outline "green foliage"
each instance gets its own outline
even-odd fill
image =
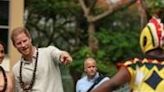
[[[108,61],[104,61],[104,54],[106,54],[102,51],[98,51],[97,54],[93,54],[89,48],[85,46],[83,47],[76,52],[72,55],[75,61],[69,65],[69,66],[71,70],[69,71],[76,71],[76,73],[83,73],[83,64],[84,60],[88,57],[92,57],[96,59],[97,63],[98,70],[102,73],[109,76],[115,75],[113,74],[116,72],[115,65],[111,63]]]
[[[135,10],[131,11],[126,9],[126,10],[119,11],[111,16],[106,18],[98,24],[97,24],[99,27],[99,31],[97,31],[96,36],[99,40],[99,52],[101,52],[100,56],[102,57],[104,57],[100,59],[102,60],[112,62],[114,63],[119,62],[125,59],[130,58],[137,56],[139,56],[141,52],[140,49],[139,43],[140,25],[139,18],[137,13]]]
[[[62,15],[63,13],[63,16],[68,16],[74,11],[80,9],[80,6],[78,9],[78,4],[77,4],[71,0],[26,0],[26,8],[29,8],[27,9],[32,11],[32,12],[37,14],[41,16],[48,17],[55,17],[57,15]],[[73,9],[74,8],[76,9]]]
[[[92,57],[96,59],[98,68],[101,73],[106,74],[110,76],[113,76],[116,71],[115,63],[131,57],[135,57],[136,55],[140,55],[140,49],[138,41],[140,31],[139,28],[140,23],[139,21],[138,14],[134,11],[130,11],[126,9],[115,13],[111,15],[96,23],[96,31],[95,36],[98,38],[99,42],[99,49],[97,53],[92,53],[87,45],[88,37],[87,31],[84,29],[87,29],[87,22],[82,13],[78,4],[72,0],[26,0],[26,10],[28,10],[29,15],[28,13],[26,20],[26,25],[29,29],[32,34],[34,40],[35,45],[42,46],[54,45],[70,52],[73,58],[74,62],[69,65],[70,72],[74,74],[75,75],[78,73],[82,73],[83,71],[83,62],[86,57]]]
[[[80,47],[82,48],[78,50],[72,54],[73,60],[74,58],[74,62],[70,64],[70,68],[73,70],[77,70],[75,71],[82,73],[83,71],[83,62],[86,57],[91,56],[93,55],[89,48],[85,46],[84,47]]]
[[[57,47],[60,47],[59,46],[64,49],[69,49],[68,46],[72,47],[69,42],[67,38],[70,36],[69,38],[74,39],[74,33],[75,27],[74,23],[76,22],[75,19],[78,14],[77,12],[80,12],[80,8],[78,4],[72,0],[25,0],[25,9],[27,13],[25,17],[26,19],[26,26],[30,31],[32,35],[33,41],[34,44],[39,47],[44,46],[53,45],[51,44],[56,44]]]
[[[139,24],[137,14],[132,11],[128,11],[127,8],[121,11],[117,12],[113,14],[108,17],[104,18],[104,20],[98,21],[96,24],[97,29],[95,35],[98,38],[99,42],[99,49],[97,53],[92,53],[88,47],[87,44],[88,39],[87,38],[87,34],[86,30],[76,30],[79,29],[74,27],[78,27],[81,29],[86,29],[88,25],[83,25],[82,13],[81,12],[78,5],[75,4],[75,2],[67,0],[36,0],[30,1],[32,0],[26,0],[26,8],[29,12],[27,19],[26,25],[30,30],[33,35],[32,34],[34,41],[35,45],[42,46],[46,46],[51,44],[55,44],[56,46],[69,51],[71,52],[74,60],[74,62],[69,66],[71,71],[72,70],[79,72],[83,72],[83,62],[85,58],[90,56],[95,58],[97,60],[100,71],[104,73],[109,75],[113,75],[116,70],[114,65],[112,64],[114,63],[127,58],[136,56],[139,52],[140,51],[138,43],[138,34]],[[76,25],[78,26],[72,26],[72,24]]]
[[[164,0],[143,0],[143,3],[144,7],[147,9],[147,13],[148,11],[150,15],[152,15],[158,12],[159,11],[163,11],[164,7]]]
[[[164,1],[162,0],[143,0],[147,8],[164,8]]]
[[[117,70],[115,65],[112,63],[107,62],[109,61],[103,62],[105,61],[99,61],[97,64],[98,71],[104,75],[112,77],[110,76],[113,76],[116,72]]]
[[[133,31],[126,32],[128,31],[120,32],[110,32],[104,29],[102,29],[102,31],[97,34],[97,36],[99,39],[101,45],[100,47],[103,53],[106,53],[102,56],[106,58],[104,59],[114,62],[118,62],[118,61],[126,59],[126,58],[135,57],[137,53],[139,53],[140,48],[137,46],[139,46],[138,43],[138,34],[133,32]]]

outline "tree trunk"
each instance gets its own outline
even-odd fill
[[[90,22],[88,26],[88,43],[89,47],[93,53],[96,53],[98,49],[98,40],[95,36],[95,24],[92,22]]]

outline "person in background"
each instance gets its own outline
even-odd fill
[[[0,43],[0,92],[13,92],[13,85],[12,74],[4,70],[4,69],[1,65],[5,57],[5,45],[1,40]]]
[[[14,46],[20,53],[21,55],[21,59],[14,65],[13,70],[16,86],[15,89],[16,92],[63,92],[63,88],[62,84],[61,75],[59,67],[59,64],[68,64],[72,62],[72,58],[68,52],[61,50],[54,46],[51,46],[39,48],[33,45],[31,36],[28,31],[25,27],[18,27],[14,29],[13,30],[11,34],[11,39]]]
[[[91,92],[89,91],[95,88],[103,82],[109,80],[109,78],[107,77],[105,77],[98,72],[97,73],[97,68],[95,59],[91,58],[87,58],[84,62],[84,71],[86,75],[82,77],[82,78],[77,81],[76,88],[76,92]]]
[[[142,50],[145,55],[145,57],[141,58],[136,58],[128,60],[125,62],[119,65],[120,67],[119,71],[117,73],[114,77],[109,80],[105,82],[94,90],[90,92],[113,92],[111,91],[128,82],[131,89],[131,92],[163,92],[164,90],[164,23],[161,22],[161,14],[159,11],[158,14],[157,14],[151,18],[147,24],[141,32],[140,39],[140,45]]]

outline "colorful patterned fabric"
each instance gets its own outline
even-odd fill
[[[140,45],[143,52],[146,52],[153,49],[158,48],[158,47],[163,48],[164,42],[164,30],[163,23],[161,23],[161,20],[154,17],[152,17],[152,18],[143,30],[142,30],[140,38]]]
[[[158,60],[150,59],[140,59],[136,58],[131,60],[130,60],[126,62],[123,65],[128,68],[126,69],[128,70],[131,77],[130,86],[132,88],[133,92],[163,92],[164,90],[164,62],[159,62]]]

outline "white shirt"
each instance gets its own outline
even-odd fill
[[[63,88],[62,84],[61,75],[59,67],[59,59],[61,52],[60,50],[53,46],[50,46],[46,48],[39,48],[38,51],[38,63],[37,67],[36,76],[35,82],[32,88],[32,91],[29,92],[63,92]],[[27,63],[29,62],[24,61],[24,59],[20,59],[23,61],[22,74],[22,78],[23,82],[30,84],[32,78],[33,72],[35,65],[35,58],[32,63]],[[23,92],[21,87],[20,86],[19,80],[20,62],[22,61],[18,61],[16,65],[14,65],[13,70],[15,77],[16,83],[16,87],[15,91],[18,92]],[[35,55],[33,56],[36,56],[36,52],[35,50]]]
[[[92,79],[88,79],[88,77],[86,76],[83,77],[77,81],[76,88],[76,92],[87,92],[88,89],[94,84],[95,80],[99,77],[99,73],[97,73],[95,77]],[[103,78],[97,85],[95,85],[93,89],[95,88],[105,81],[109,80],[109,77],[107,77]]]

